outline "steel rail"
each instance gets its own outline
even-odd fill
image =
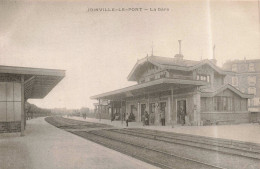
[[[129,154],[129,151],[122,149],[112,145],[111,143],[110,145],[101,141],[97,139],[94,139],[89,137],[85,137],[79,134],[73,133],[72,131],[72,133],[81,137],[85,139],[87,139],[94,142],[98,144],[100,144],[108,148],[112,149],[130,156],[135,158],[138,159],[142,160],[150,164],[152,164],[158,167],[161,167],[169,169],[173,169],[173,167],[157,162],[156,163],[153,159],[145,158],[139,155],[140,156],[133,154],[134,153]],[[83,133],[89,135],[93,135],[98,136],[98,135],[88,132]],[[114,140],[112,141],[118,141],[116,142],[123,143],[120,141]],[[99,137],[104,139],[106,137],[103,137],[99,136]]]
[[[260,153],[247,150],[240,149],[235,147],[230,147],[221,145],[217,145],[206,143],[197,142],[192,140],[181,139],[177,138],[164,136],[153,134],[144,133],[145,132],[131,131],[125,130],[121,131],[117,129],[110,129],[108,130],[117,133],[128,135],[136,136],[152,140],[156,140],[165,142],[170,143],[182,145],[193,147],[200,148],[213,151],[219,152],[231,155],[236,155],[238,156],[250,158],[259,160],[260,158],[255,157],[253,156],[249,156],[242,154],[234,153],[222,150],[221,152],[218,148],[219,147],[225,149],[230,149],[230,150],[246,152],[246,153],[259,154],[260,156]],[[201,144],[202,146],[196,145],[190,145],[187,143],[183,143],[177,142],[179,141],[183,141],[188,142],[195,144]],[[160,140],[160,136],[161,138],[172,139],[179,140],[177,141],[175,141],[173,140],[169,141],[161,139]],[[150,136],[153,136],[153,138],[145,137],[144,135]],[[212,146],[212,148],[203,146],[202,145]],[[143,135],[141,134],[145,134]]]
[[[161,154],[167,156],[169,156],[169,158],[173,157],[178,159],[195,163],[206,167],[212,168],[223,169],[227,169],[222,167],[221,167],[206,163],[196,160],[180,156],[176,155],[172,153],[164,152],[160,150],[151,148],[144,146],[136,144],[131,143],[131,142],[120,140],[106,136],[103,134],[98,133],[98,134],[94,132],[96,131],[82,132],[77,132],[69,131],[74,134],[82,137],[86,139],[90,140],[94,142],[97,142],[102,145],[115,150],[126,154],[129,155],[129,152],[126,150],[119,148],[116,147],[111,144],[110,145],[99,140],[84,136],[85,135],[93,135],[97,137],[109,140],[115,142],[117,142],[129,145],[135,147],[141,148],[141,149],[150,151]],[[157,166],[169,169],[173,168],[172,166],[166,165],[159,162],[155,162],[154,160],[150,158],[146,158],[139,155],[138,156],[138,152],[136,155],[131,153],[130,156],[140,159],[156,166]],[[55,121],[55,119],[52,121],[52,125],[57,126],[59,126],[60,118],[59,121]],[[84,133],[84,135],[83,135],[79,133]],[[54,124],[53,123],[56,123],[56,125]]]
[[[222,167],[221,167],[206,163],[196,160],[180,156],[176,155],[172,153],[164,152],[157,149],[153,149],[145,146],[134,144],[130,142],[126,141],[118,140],[104,135],[99,133],[100,134],[95,133],[94,134],[92,130],[91,132],[86,132],[88,133],[102,137],[115,141],[116,141],[127,144],[141,148],[152,151],[166,155],[177,158],[182,159],[193,162],[198,163],[202,165],[203,165],[219,169],[226,169]]]

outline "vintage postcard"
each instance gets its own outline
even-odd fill
[[[80,169],[84,168],[95,169],[150,169],[154,168],[197,169],[207,168],[236,169],[260,169],[260,31],[260,0],[231,1],[227,0],[164,0],[160,1],[144,0],[103,0],[0,0],[0,169]]]

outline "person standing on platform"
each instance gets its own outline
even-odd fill
[[[142,118],[143,126],[145,126],[145,111],[144,114],[143,113]]]
[[[180,110],[180,117],[181,125],[184,125],[185,123],[185,113],[182,107]]]
[[[112,110],[111,113],[111,124],[114,119],[114,116]]]
[[[154,124],[155,118],[155,113],[153,111],[150,115],[150,123],[153,124]]]
[[[145,125],[149,125],[149,115],[147,111],[145,111]]]
[[[165,113],[162,109],[160,113],[161,122],[162,126],[165,126]]]
[[[126,113],[125,119],[126,123],[126,127],[128,127],[129,117],[129,113]]]

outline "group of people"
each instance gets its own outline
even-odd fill
[[[128,123],[135,120],[135,117],[133,113],[131,111],[130,115],[129,113],[126,113],[125,117],[126,125],[128,128]]]
[[[142,117],[143,126],[147,126],[151,123],[152,124],[154,124],[155,120],[155,113],[153,112],[149,114],[147,111],[144,111],[144,113]],[[133,121],[133,118],[135,121],[135,117],[133,113],[128,113],[128,111],[125,115],[125,120],[127,128],[129,124],[129,122]],[[159,115],[160,117],[160,121],[162,126],[165,126],[165,111],[161,110]],[[114,119],[113,116],[111,116],[111,123]]]
[[[150,124],[148,123],[154,124],[155,118],[155,113],[153,112],[149,114],[147,111],[145,111],[142,118],[143,118],[143,126],[148,125]],[[160,117],[160,121],[162,126],[165,126],[165,111],[161,110],[159,115]]]

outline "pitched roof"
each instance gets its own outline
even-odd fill
[[[228,89],[240,96],[240,97],[245,98],[253,98],[253,95],[252,94],[248,94],[242,93],[242,92],[231,85],[229,84],[225,84],[227,85],[224,85],[213,91],[213,90],[206,89],[202,89],[201,92],[201,97],[213,97],[220,93],[221,92],[227,89]]]
[[[171,58],[167,57],[155,56],[150,56],[148,59],[149,61],[159,63],[157,64],[168,66],[181,66],[188,67],[193,66],[199,63],[200,61],[187,60],[183,59]]]
[[[182,59],[172,58],[157,56],[149,56],[137,61],[137,62],[131,71],[127,78],[129,80],[136,80],[134,77],[135,72],[145,63],[149,62],[161,68],[162,69],[169,69],[185,71],[191,71],[203,65],[207,64],[220,74],[226,74],[226,72],[222,70],[222,69],[218,67],[209,60],[198,61]]]

